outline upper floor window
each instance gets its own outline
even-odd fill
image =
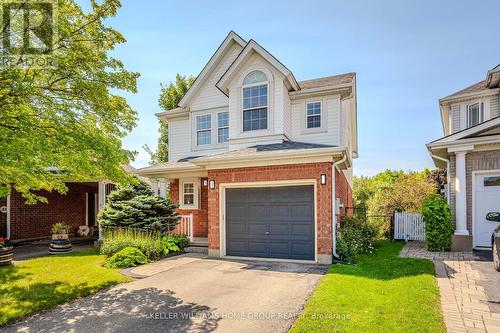
[[[471,127],[483,122],[484,118],[484,103],[478,103],[480,102],[469,105],[467,105],[467,127]]]
[[[229,112],[219,112],[217,115],[218,138],[218,143],[220,144],[228,141],[229,131]]]
[[[266,75],[260,71],[253,71],[246,76],[243,82],[243,131],[250,131],[254,130],[267,129],[268,117],[268,87]]]
[[[211,144],[211,116],[212,115],[209,114],[205,115],[201,115],[196,117],[196,132],[197,140],[196,138],[197,145],[202,145]]]
[[[312,103],[307,103],[306,112],[306,122],[307,128],[317,128],[321,127],[321,102],[310,102]]]

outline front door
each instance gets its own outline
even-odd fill
[[[488,174],[476,174],[474,184],[474,214],[473,239],[474,247],[492,247],[491,238],[492,232],[500,223],[496,221],[492,214],[488,215],[489,213],[500,212],[500,173],[494,173]]]
[[[87,224],[90,228],[91,227],[96,225],[96,194],[92,192],[88,192],[87,195]]]

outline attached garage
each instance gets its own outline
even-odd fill
[[[314,185],[294,186],[225,188],[225,240],[227,256],[288,259],[303,260],[315,260],[315,194]]]
[[[500,212],[500,173],[474,173],[474,177],[473,212],[474,216],[473,223],[473,242],[474,247],[491,247],[491,236],[494,229],[498,226],[499,222],[493,221],[487,217],[488,214],[494,212]]]

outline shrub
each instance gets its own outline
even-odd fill
[[[422,213],[425,224],[427,248],[430,251],[450,251],[452,242],[453,226],[451,222],[451,213],[447,201],[439,195],[433,194],[426,198],[423,204]]]
[[[105,267],[110,268],[120,268],[133,267],[139,264],[144,264],[148,262],[146,255],[138,249],[134,247],[127,247],[125,248],[106,259],[105,263]]]
[[[109,228],[104,231],[104,240],[101,249],[101,253],[110,256],[128,247],[135,247],[142,251],[148,259],[152,260],[157,259],[163,255],[166,255],[172,252],[178,252],[188,245],[189,241],[187,237],[183,235],[172,235],[164,236],[159,232],[128,228]]]
[[[178,207],[169,200],[153,195],[147,184],[143,183],[121,187],[109,195],[107,203],[100,212],[98,216],[100,225],[106,227],[128,227],[150,229],[164,232],[169,231],[174,229],[180,217],[174,210]]]
[[[361,253],[371,252],[374,247],[374,241],[378,233],[377,229],[372,226],[363,218],[349,216],[351,217],[344,217],[340,222],[339,235],[337,239],[337,253],[339,256],[340,260],[348,262],[354,262]]]
[[[163,250],[161,240],[161,234],[153,231],[146,231],[129,228],[111,228],[104,231],[104,240],[101,249],[101,253],[110,256],[128,247],[134,247],[140,250],[150,259],[157,259],[163,254]]]

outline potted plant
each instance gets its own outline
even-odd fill
[[[4,266],[9,265],[12,263],[13,251],[13,246],[9,245],[7,239],[0,237],[0,266]]]
[[[69,226],[62,223],[57,223],[52,226],[51,232],[52,234],[52,239],[49,245],[49,253],[52,254],[66,253],[72,251],[72,247],[71,242],[69,239]]]
[[[68,233],[69,229],[69,227],[63,223],[57,223],[52,226],[51,232],[52,234],[52,240],[65,240],[69,239]]]

